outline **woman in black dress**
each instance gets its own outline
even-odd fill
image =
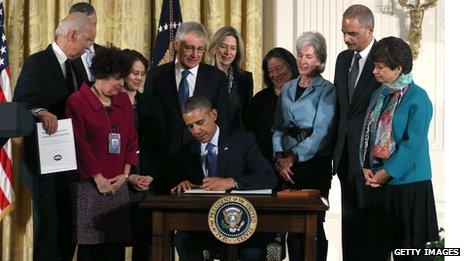
[[[130,173],[137,173],[129,175],[128,179],[131,181],[130,190],[131,211],[133,240],[132,241],[132,260],[149,260],[150,256],[151,236],[150,232],[151,222],[151,215],[150,210],[139,208],[139,203],[144,200],[147,196],[150,185],[153,180],[152,175],[146,175],[151,173],[142,173],[140,170],[140,153],[139,156],[139,165]],[[131,64],[131,68],[130,72],[124,79],[124,87],[122,90],[128,94],[133,108],[135,128],[140,134],[141,126],[145,124],[142,116],[142,123],[139,118],[137,105],[144,102],[144,95],[140,92],[144,84],[148,67],[148,60],[142,54],[135,50],[128,49],[124,49],[123,52],[127,57]],[[144,144],[139,140],[139,150],[143,149]]]
[[[283,85],[290,80],[296,78],[298,74],[297,66],[295,57],[287,50],[282,48],[276,47],[269,51],[263,59],[262,66],[266,88],[258,92],[251,100],[250,105],[247,111],[246,129],[254,133],[259,146],[264,156],[273,164],[273,157],[272,134],[271,129],[273,125],[276,105],[278,96]]]

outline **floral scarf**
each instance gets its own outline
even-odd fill
[[[392,84],[384,82],[372,98],[369,106],[363,126],[363,130],[360,145],[360,157],[361,167],[364,167],[365,160],[369,160],[370,166],[374,167],[379,165],[380,160],[384,160],[389,158],[395,150],[395,141],[392,126],[392,122],[395,111],[403,95],[407,92],[409,84],[412,82],[412,74],[403,74]],[[368,155],[369,159],[366,159],[366,155]]]

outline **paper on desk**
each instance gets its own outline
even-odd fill
[[[185,190],[184,193],[189,194],[224,194],[227,192],[223,190],[219,191],[210,190],[202,189],[201,189],[196,188],[194,189]]]
[[[233,194],[248,194],[271,195],[272,193],[272,189],[263,189],[259,190],[231,190],[230,193]]]
[[[247,194],[266,195],[271,195],[272,193],[272,189],[263,189],[261,190],[232,190],[228,193],[233,194]],[[194,188],[196,189],[193,189],[185,190],[184,193],[189,194],[224,194],[227,192],[223,190],[219,191],[215,191],[203,189]]]

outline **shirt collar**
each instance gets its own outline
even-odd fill
[[[53,42],[52,44],[52,48],[54,52],[56,57],[57,57],[58,61],[60,64],[60,65],[64,63],[68,59],[66,55],[59,46],[56,42]]]
[[[183,70],[185,70],[185,68],[179,61],[177,57],[176,56],[175,63],[175,71],[176,75],[180,75]],[[188,69],[193,76],[196,77],[198,71],[199,65],[196,66],[192,68]]]
[[[362,59],[365,59],[369,54],[375,41],[374,38],[373,38],[367,47],[363,50],[359,52],[360,55]]]
[[[210,141],[205,143],[201,143],[201,150],[203,153],[206,149],[206,145],[209,143],[213,144],[217,149],[218,147],[218,142],[220,130],[220,129],[216,124],[216,129],[215,133]]]

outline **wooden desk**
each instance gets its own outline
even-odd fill
[[[154,260],[172,260],[173,256],[173,249],[171,245],[172,240],[171,232],[176,230],[183,231],[209,231],[208,220],[208,213],[210,208],[217,199],[222,195],[181,195],[151,196],[140,206],[152,209],[152,255]],[[255,232],[285,232],[306,233],[306,244],[305,252],[306,260],[315,260],[316,246],[317,212],[327,210],[327,206],[323,204],[319,197],[303,198],[286,198],[274,196],[238,195],[247,198],[252,204],[256,210],[258,215],[258,224]]]

